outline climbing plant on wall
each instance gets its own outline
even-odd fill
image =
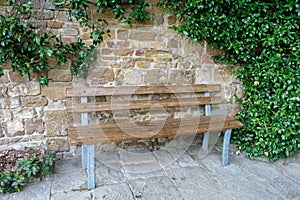
[[[47,29],[36,26],[38,23],[38,15],[41,15],[41,12],[37,12],[40,2],[20,1],[9,0],[11,1],[5,1],[8,4],[6,12],[0,15],[0,75],[3,75],[3,64],[9,63],[13,70],[18,72],[23,76],[28,76],[29,81],[33,74],[39,74],[39,81],[42,86],[48,85],[51,80],[46,73],[52,69],[49,65],[49,60],[56,60],[58,69],[63,64],[70,63],[70,70],[73,75],[83,75],[91,62],[93,52],[96,46],[102,43],[104,34],[110,35],[107,27],[108,23],[103,19],[90,17],[88,11],[92,5],[96,7],[98,12],[112,12],[121,23],[125,23],[132,25],[133,20],[144,22],[150,18],[145,11],[149,4],[143,1],[128,0],[126,6],[121,0],[115,1],[95,0],[97,1],[77,0],[53,0],[52,2],[56,7],[57,10],[62,9],[67,11],[69,21],[75,20],[79,22],[82,27],[88,27],[91,32],[90,37],[93,43],[87,46],[79,36],[76,42],[68,43],[63,43],[59,34],[54,34]]]
[[[244,128],[235,133],[234,140],[238,147],[245,150],[249,157],[258,156],[267,156],[272,162],[281,157],[287,157],[300,150],[300,116],[299,109],[300,99],[299,95],[300,85],[300,5],[299,0],[220,0],[187,0],[183,1],[175,0],[163,0],[158,4],[179,20],[179,24],[171,27],[196,42],[206,42],[212,47],[222,49],[224,53],[213,56],[216,62],[238,65],[239,69],[234,72],[244,85],[244,97],[239,99],[241,106],[241,111],[237,116],[244,124]],[[30,2],[24,3],[9,2],[8,11],[0,16],[0,64],[10,63],[12,68],[23,76],[30,77],[37,73],[41,75],[39,80],[42,86],[50,83],[46,73],[51,69],[48,63],[49,59],[56,59],[59,65],[70,62],[72,74],[79,75],[83,73],[90,62],[88,61],[96,46],[103,41],[103,34],[109,35],[106,21],[100,18],[93,18],[88,12],[91,5],[96,6],[98,12],[112,12],[121,23],[127,23],[131,25],[134,20],[143,21],[150,19],[145,10],[148,6],[147,2],[136,0],[128,0],[126,6],[122,0],[113,1],[97,0],[93,1],[83,0],[52,0],[58,9],[63,9],[67,11],[70,20],[77,20],[81,26],[90,28],[92,44],[86,46],[79,36],[76,42],[64,44],[58,35],[36,27],[34,21],[37,7],[35,3]],[[4,73],[0,65],[0,75]]]
[[[170,27],[197,42],[207,42],[210,46],[224,50],[224,53],[213,56],[216,62],[231,64],[240,66],[235,73],[242,82],[244,86],[243,92],[244,96],[240,98],[241,110],[237,116],[244,123],[244,128],[235,133],[234,140],[238,147],[244,150],[249,157],[258,156],[267,156],[271,162],[281,157],[287,157],[300,150],[300,75],[300,4],[298,0],[224,0],[220,1],[214,0],[181,1],[175,0],[162,1],[159,5],[176,17],[181,22],[177,25]]]

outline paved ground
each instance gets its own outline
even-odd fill
[[[115,152],[101,153],[97,156],[97,186],[95,190],[89,191],[86,189],[87,183],[86,173],[81,169],[80,162],[80,157],[72,157],[63,159],[57,163],[56,172],[41,182],[40,181],[32,183],[22,192],[8,195],[0,195],[0,200],[95,200],[99,199],[116,200],[138,200],[142,199],[149,200],[167,199],[174,200],[178,200],[182,199],[187,200],[216,199],[224,200],[229,199],[243,199],[248,200],[253,199],[257,200],[284,199],[289,200],[296,199],[300,199],[300,156],[299,154],[287,160],[281,160],[274,164],[269,163],[261,160],[250,160],[242,156],[230,155],[230,165],[226,167],[221,167],[221,153],[215,150],[202,159],[195,161],[191,155],[198,147],[193,146],[187,153],[182,150],[170,149],[165,149],[157,150],[152,152],[145,149],[123,150],[119,150]]]

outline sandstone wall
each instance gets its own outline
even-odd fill
[[[169,25],[176,23],[175,17],[164,15],[159,9],[155,7],[156,1],[149,1],[151,6],[148,10],[152,20],[144,24],[133,24],[132,28],[127,25],[120,24],[110,15],[101,14],[110,23],[111,37],[105,36],[105,41],[97,50],[94,62],[85,80],[71,76],[67,65],[59,69],[53,69],[49,75],[55,80],[50,83],[49,87],[41,88],[37,82],[29,81],[7,67],[4,67],[4,76],[0,77],[0,148],[40,145],[50,150],[57,151],[70,151],[67,127],[74,122],[74,115],[68,114],[65,110],[67,87],[79,87],[83,85],[102,85],[106,86],[117,85],[167,85],[205,83],[220,83],[223,89],[222,93],[228,114],[233,116],[237,111],[237,106],[234,99],[234,94],[241,95],[240,84],[232,74],[230,67],[214,63],[210,58],[214,50],[205,45],[195,44],[180,36],[173,30],[168,29]],[[88,45],[89,41],[89,30],[73,22],[69,22],[64,11],[54,11],[52,4],[44,4],[43,16],[38,22],[38,26],[50,28],[54,33],[59,33],[65,42],[75,41],[77,36],[81,36]],[[55,68],[55,61],[52,62],[53,68]]]

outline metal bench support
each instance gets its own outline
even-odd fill
[[[85,145],[87,146],[88,164],[87,168],[88,178],[88,188],[89,190],[94,189],[95,189],[95,158],[95,146],[93,145]]]
[[[228,165],[229,147],[231,134],[232,130],[226,130],[224,136],[223,144],[222,155],[222,164],[223,166],[227,166]],[[205,131],[202,144],[202,149],[205,151],[209,150],[208,149],[209,139],[210,133]],[[205,115],[208,116],[212,114],[211,109],[211,105],[209,104],[207,105],[205,105]],[[204,96],[209,98],[210,94],[209,92],[205,92]]]
[[[227,166],[228,165],[229,147],[231,134],[232,130],[230,129],[231,130],[226,130],[224,136],[223,144],[222,155],[222,164],[223,166]]]
[[[210,134],[209,132],[205,132],[204,135],[202,145],[202,149],[205,151],[209,150],[208,149],[209,136]],[[207,105],[205,105],[205,115],[207,116],[211,115],[211,105],[209,104]],[[207,97],[211,96],[210,95],[210,93],[209,92],[205,92],[204,96]]]
[[[94,145],[82,145],[82,167],[83,169],[87,169],[88,177],[88,189],[94,189],[96,184],[95,183],[95,149]],[[88,125],[88,113],[84,112],[82,113],[81,114],[81,124],[84,125]],[[87,103],[87,97],[81,97],[81,103]]]

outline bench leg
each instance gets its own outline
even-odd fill
[[[86,145],[87,147],[87,161],[88,161],[87,165],[88,181],[88,189],[94,189],[95,187],[95,155],[95,146],[93,145]]]
[[[82,153],[81,151],[82,155],[81,153],[82,157],[82,168],[85,169],[87,168],[88,160],[87,149],[87,145],[82,145],[81,149]]]
[[[207,151],[208,149],[209,135],[211,134],[209,132],[205,132],[203,137],[202,148],[204,151]]]
[[[231,134],[232,130],[230,129],[231,130],[226,130],[224,136],[223,144],[222,157],[222,164],[223,166],[227,166],[228,164],[229,148]]]

